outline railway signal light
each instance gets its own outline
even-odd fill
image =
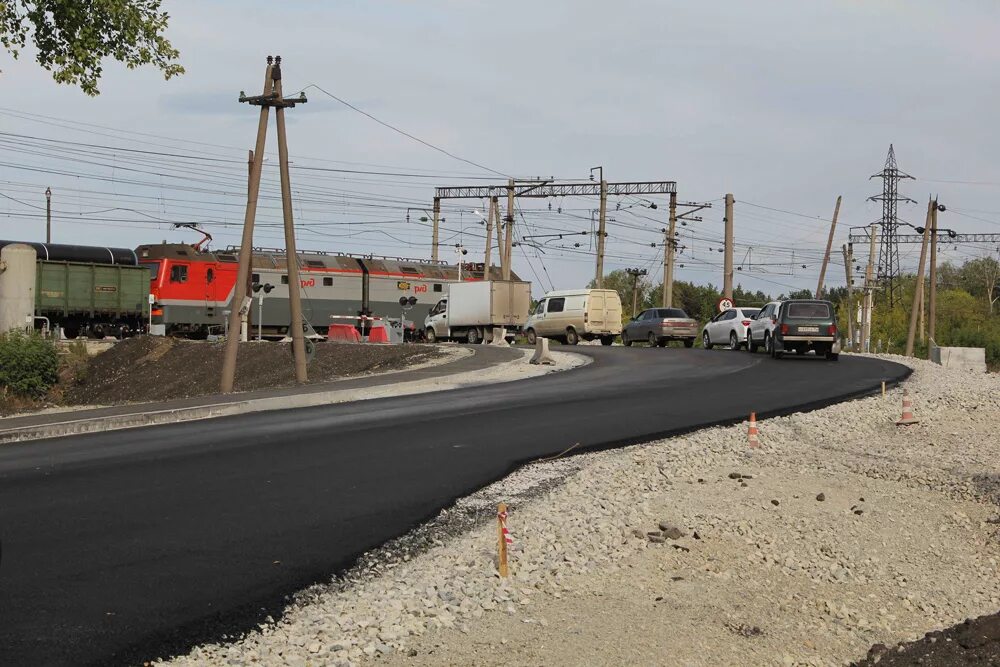
[[[268,283],[260,284],[262,283],[254,283],[251,290],[255,293],[259,293],[262,289],[265,294],[270,293],[274,287],[272,284]]]

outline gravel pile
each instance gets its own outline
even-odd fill
[[[920,425],[897,428],[902,390],[809,413],[758,421],[762,448],[751,452],[746,445],[746,425],[710,429],[651,444],[535,464],[457,504],[428,525],[366,557],[346,576],[297,594],[282,618],[231,644],[202,646],[168,664],[230,664],[347,665],[376,660],[381,664],[565,664],[612,663],[828,665],[863,658],[870,645],[916,639],[929,630],[1000,609],[997,529],[1000,381],[996,375],[973,375],[906,359],[916,370],[907,384]],[[507,501],[513,538],[510,580],[495,576],[495,504]]]

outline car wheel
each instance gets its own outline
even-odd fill
[[[739,340],[735,331],[730,333],[730,340],[729,344],[730,350],[738,351],[740,349],[740,345]]]
[[[655,334],[651,332],[648,336],[648,343],[651,348],[658,346],[658,340]]]
[[[579,341],[579,337],[576,331],[572,328],[568,328],[566,332],[566,343],[569,345],[577,345]]]
[[[467,335],[467,340],[468,344],[473,345],[479,343],[479,331],[474,327],[468,330]]]
[[[771,336],[769,333],[765,333],[764,340],[764,345],[765,353],[773,358],[774,356],[773,341]]]
[[[623,346],[629,347],[632,345],[632,341],[628,339],[627,334],[623,331],[621,335],[621,338]]]
[[[703,348],[707,350],[712,348],[712,345],[708,331],[704,331],[702,336],[703,340]]]
[[[684,347],[687,348],[691,348],[694,346],[695,340],[694,338],[689,338],[684,340]]]
[[[748,352],[752,353],[756,353],[758,349],[758,345],[754,342],[751,334],[748,330],[747,335],[747,348]]]
[[[537,339],[536,333],[535,333],[534,329],[529,328],[526,333],[527,343],[532,346],[536,345]]]
[[[428,343],[436,343],[437,339],[436,334],[433,327],[427,327],[425,333],[425,338]]]
[[[601,344],[604,346],[610,346],[612,345],[614,341],[614,337],[612,336],[604,336],[599,340],[601,340]]]

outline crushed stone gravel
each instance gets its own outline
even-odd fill
[[[197,647],[163,665],[353,665],[526,664],[841,665],[864,657],[870,646],[919,639],[928,631],[1000,610],[998,529],[1000,378],[940,368],[928,362],[892,357],[916,369],[906,383],[920,424],[898,428],[902,389],[812,412],[758,421],[761,449],[747,448],[747,424],[709,429],[653,443],[531,465],[455,504],[431,522],[363,557],[352,571],[296,594],[282,617],[235,641]],[[496,503],[508,503],[512,577],[500,580],[496,571]]]

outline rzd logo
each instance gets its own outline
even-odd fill
[[[301,286],[302,288],[309,287],[314,287],[316,284],[315,278],[311,278],[307,280],[300,280]]]
[[[427,286],[425,285],[418,285],[414,286],[414,292],[417,293],[426,293],[427,291]]]

